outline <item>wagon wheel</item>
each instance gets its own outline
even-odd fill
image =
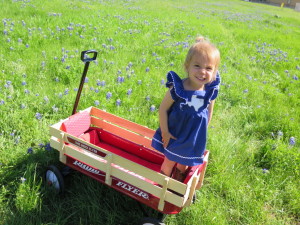
[[[47,169],[45,174],[45,178],[47,186],[48,186],[54,189],[57,193],[61,194],[64,193],[65,187],[63,176],[62,174],[56,166],[52,165],[50,165]]]
[[[157,219],[149,217],[145,217],[141,219],[139,224],[137,225],[164,225],[166,224]]]

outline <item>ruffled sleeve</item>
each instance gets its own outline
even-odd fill
[[[188,98],[186,94],[184,89],[182,79],[173,71],[171,71],[167,73],[167,79],[166,86],[167,88],[171,88],[170,91],[171,95],[173,100],[176,101],[181,98],[181,99],[188,100]]]
[[[216,78],[216,80],[209,84],[207,84],[205,88],[207,92],[209,95],[209,100],[211,101],[217,98],[219,91],[221,79],[219,71],[217,71]]]

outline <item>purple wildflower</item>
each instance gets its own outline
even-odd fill
[[[97,106],[100,104],[99,100],[95,100],[94,104]]]
[[[121,105],[121,100],[119,99],[117,100],[116,101],[116,105],[119,106]]]
[[[110,99],[112,97],[112,93],[110,92],[109,91],[106,95],[106,99]]]
[[[45,146],[45,150],[49,151],[52,150],[51,145],[50,147],[50,143],[47,143]]]
[[[265,168],[263,169],[262,170],[263,173],[268,173],[269,171],[269,170]]]
[[[30,154],[34,153],[33,152],[33,151],[32,147],[31,147],[27,149],[27,153]]]
[[[24,86],[27,84],[26,81],[22,81],[21,85],[22,84]]]
[[[42,115],[41,114],[37,112],[35,115],[35,118],[38,120],[42,119]]]
[[[26,178],[22,177],[20,179],[23,184],[26,180]]]
[[[128,89],[127,94],[128,96],[132,94],[132,89]]]
[[[151,105],[150,110],[152,112],[154,112],[156,109],[157,108],[153,105]]]
[[[1,101],[0,99],[0,105],[4,105],[5,103],[6,102],[2,99]]]
[[[296,143],[296,141],[294,137],[291,137],[289,140],[289,144],[292,146],[294,146]]]
[[[145,100],[146,98],[146,101],[150,101],[150,96],[146,96]]]
[[[85,77],[85,79],[84,83],[88,83],[89,79],[88,77]]]
[[[124,77],[120,76],[118,76],[117,81],[119,83],[123,83],[125,79]]]
[[[148,72],[150,71],[150,68],[148,66],[145,71]]]

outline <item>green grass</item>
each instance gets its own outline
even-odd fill
[[[92,0],[12,1],[0,0],[1,11],[0,42],[0,224],[135,224],[143,214],[139,212],[135,201],[81,174],[74,174],[66,179],[67,193],[63,196],[54,196],[45,186],[42,179],[47,165],[53,164],[60,165],[57,152],[44,147],[49,141],[49,126],[70,115],[84,64],[80,60],[80,51],[95,48],[99,53],[97,63],[91,63],[79,108],[83,109],[92,105],[154,129],[158,126],[158,111],[150,112],[150,106],[158,107],[166,90],[161,82],[169,70],[173,70],[185,76],[182,65],[187,51],[197,35],[207,36],[220,49],[222,57],[220,69],[222,80],[221,91],[216,103],[214,115],[209,131],[208,147],[211,152],[209,164],[203,187],[197,192],[198,198],[196,203],[179,214],[167,217],[166,224],[276,224],[300,224],[300,147],[299,143],[300,105],[299,83],[300,71],[300,13],[288,8],[282,8],[242,1],[181,1],[177,0],[155,1],[146,0],[100,1]],[[118,76],[125,77],[124,83],[117,83]],[[105,81],[106,86],[97,86],[99,81]],[[112,92],[112,98],[107,100],[105,95]],[[121,106],[116,106],[117,99],[121,99]],[[132,95],[127,95],[128,89],[132,89]],[[293,136],[295,144],[289,142]]]

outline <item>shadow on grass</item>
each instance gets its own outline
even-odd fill
[[[65,166],[58,161],[58,152],[53,150],[47,151],[39,149],[23,157],[12,166],[8,166],[4,177],[1,178],[8,191],[5,199],[11,199],[7,201],[7,211],[5,219],[5,224],[57,224],[61,225],[88,224],[110,224],[114,225],[118,224],[123,225],[136,224],[144,215],[136,201],[127,196],[76,171],[64,177],[65,187],[65,194],[58,194],[51,190],[46,186],[44,178],[47,166],[51,165],[56,165],[60,170]],[[27,187],[23,193],[20,193],[23,187]],[[20,197],[24,196],[24,202]]]

